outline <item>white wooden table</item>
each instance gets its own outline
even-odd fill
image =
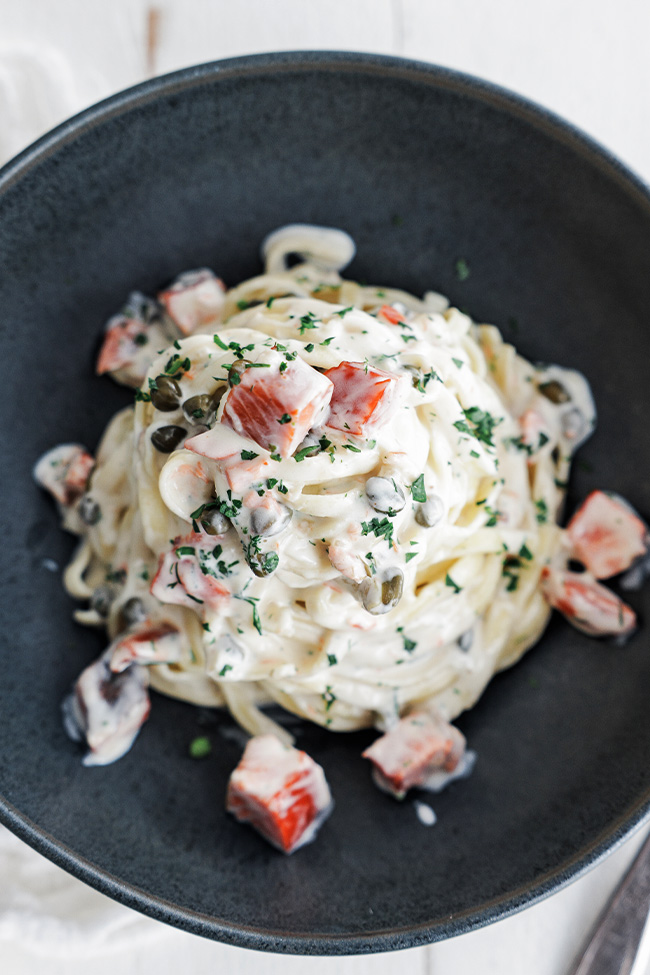
[[[650,59],[646,51],[650,29],[650,4],[641,0],[535,0],[325,0],[0,0],[0,162],[63,118],[101,98],[151,76],[194,63],[255,52],[296,49],[342,49],[397,54],[428,60],[484,77],[534,99],[583,128],[650,182]],[[113,917],[124,923],[123,933],[81,938],[72,926],[55,948],[42,919],[19,937],[0,936],[0,971],[5,975],[80,975],[90,968],[94,975],[191,972],[195,975],[219,970],[242,975],[302,972],[307,964],[314,975],[380,975],[405,969],[415,975],[562,975],[647,832],[641,831],[580,880],[535,907],[480,931],[437,945],[394,954],[340,959],[310,959],[265,955],[206,941],[146,919],[134,919],[130,928],[126,910],[115,907]],[[42,871],[51,902],[83,904],[76,920],[111,907],[101,897],[30,853],[22,868]],[[646,938],[633,975],[650,975],[650,939]],[[0,852],[0,874],[11,880],[11,857]]]

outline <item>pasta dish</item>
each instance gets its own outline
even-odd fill
[[[269,702],[337,732],[370,727],[386,733],[407,716],[423,713],[441,729],[476,702],[494,673],[514,663],[540,636],[555,605],[587,632],[621,634],[634,628],[633,611],[595,580],[609,577],[592,570],[589,553],[576,556],[576,541],[559,525],[571,456],[593,429],[596,414],[588,385],[580,373],[555,365],[531,365],[490,325],[478,325],[434,291],[420,299],[394,288],[361,284],[340,277],[355,247],[343,231],[293,225],[275,232],[264,243],[265,272],[230,289],[204,268],[182,275],[154,301],[136,293],[107,327],[97,369],[136,389],[135,403],[113,417],[93,458],[79,445],[63,444],[40,460],[35,476],[56,495],[66,528],[80,536],[79,548],[64,575],[67,591],[87,604],[75,613],[79,623],[107,628],[109,646],[98,664],[84,673],[65,712],[68,729],[87,738],[89,764],[105,764],[127,751],[149,710],[148,687],[195,704],[227,707],[250,736],[274,736],[287,749],[291,735],[263,710]],[[628,514],[631,561],[645,551],[645,526],[623,501],[603,496]],[[588,572],[572,572],[569,560],[578,556]],[[592,607],[586,614],[575,607],[581,597]]]

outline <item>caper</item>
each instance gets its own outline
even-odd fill
[[[473,630],[471,629],[461,635],[458,639],[458,644],[460,649],[464,652],[468,652],[471,648],[473,641]]]
[[[225,535],[230,526],[230,522],[227,517],[220,512],[217,507],[205,510],[200,517],[200,523],[205,532],[210,535]]]
[[[121,609],[122,615],[127,626],[142,622],[147,616],[147,612],[142,599],[136,597],[132,597],[125,602]]]
[[[255,508],[251,514],[251,530],[254,535],[271,536],[278,534],[284,530],[288,525],[292,516],[292,511],[287,506],[281,505],[278,510],[273,510],[266,508]]]
[[[176,449],[186,436],[186,431],[183,427],[172,425],[168,425],[157,428],[151,435],[151,440],[155,448],[162,453],[170,453]]]
[[[423,376],[422,370],[418,367],[410,364],[404,364],[403,369],[411,375],[412,383],[413,387],[420,390]]]
[[[368,479],[365,486],[366,495],[371,506],[377,511],[391,515],[401,511],[405,504],[405,497],[403,491],[394,479],[380,476],[376,476]]]
[[[81,499],[79,503],[78,509],[81,520],[87,525],[91,526],[97,524],[101,518],[101,510],[99,505],[90,495],[86,494]]]
[[[427,499],[427,501],[417,506],[415,514],[415,519],[418,524],[424,527],[433,527],[440,522],[444,514],[444,504],[441,498],[436,495],[430,495]]]
[[[247,557],[247,561],[254,575],[257,577],[263,578],[271,574],[277,567],[279,563],[279,559],[276,553],[251,552]]]
[[[561,424],[564,437],[572,441],[580,440],[584,431],[585,421],[583,414],[576,408],[572,408],[562,416]]]
[[[383,605],[390,609],[401,599],[403,591],[403,576],[401,572],[396,571],[395,575],[386,580],[382,583],[381,594],[381,600]]]
[[[403,572],[398,568],[394,567],[384,570],[379,574],[368,579],[360,587],[362,601],[365,609],[374,615],[380,615],[388,612],[396,606],[403,594]]]
[[[231,366],[228,373],[228,382],[231,387],[239,385],[242,376],[246,370],[251,364],[249,360],[243,359],[238,359]]]
[[[215,412],[215,414],[224,395],[227,390],[227,385],[223,384],[215,389],[211,396],[212,405]]]
[[[157,410],[164,412],[171,412],[178,408],[182,394],[180,386],[178,382],[170,376],[164,375],[159,375],[155,380],[155,388],[151,388],[151,402]]]
[[[113,591],[108,586],[102,586],[95,589],[90,599],[90,608],[97,612],[101,617],[105,618],[108,616],[114,597]]]
[[[195,424],[197,423],[209,425],[214,421],[216,413],[216,409],[213,404],[212,398],[207,394],[200,394],[191,397],[184,401],[182,405],[183,412],[188,421]]]
[[[570,397],[564,386],[558,380],[552,380],[539,384],[538,389],[546,398],[555,404],[562,404],[570,401]]]

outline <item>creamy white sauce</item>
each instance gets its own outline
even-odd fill
[[[145,397],[113,421],[100,448],[89,490],[103,512],[97,525],[76,527],[86,539],[71,586],[84,594],[110,582],[117,595],[107,622],[112,637],[120,630],[119,607],[133,595],[144,599],[150,617],[177,625],[186,635],[184,659],[176,665],[151,665],[151,684],[164,692],[203,704],[226,700],[247,731],[260,730],[259,703],[273,699],[289,710],[339,731],[372,725],[383,729],[414,705],[434,708],[449,720],[474,703],[495,671],[514,662],[541,634],[550,613],[538,586],[540,570],[560,547],[562,534],[556,523],[571,452],[591,430],[595,414],[587,383],[576,373],[556,367],[535,368],[504,343],[495,327],[477,325],[433,292],[421,300],[394,289],[363,286],[341,279],[337,272],[354,254],[354,244],[342,232],[293,226],[266,238],[268,273],[225,293],[223,319],[155,354],[141,388]],[[222,397],[214,424],[189,423],[181,404],[226,382],[239,347],[249,362],[278,364],[299,359],[313,370],[329,370],[347,361],[384,371],[396,380],[396,400],[390,417],[361,437],[328,427],[325,407],[304,444],[330,443],[314,456],[284,458],[223,422],[229,394]],[[231,596],[222,603],[185,606],[158,603],[148,592],[161,556],[196,533],[186,544],[203,553],[202,570],[217,576]],[[246,564],[256,506],[291,515],[283,531],[257,537],[258,558],[278,566],[262,579]],[[151,385],[175,356],[186,365],[175,377],[182,391],[177,408],[161,413],[148,398]],[[364,487],[370,478],[387,478],[406,503],[387,513],[373,507]],[[368,612],[368,587],[400,576],[402,595],[386,613]],[[216,498],[229,513],[230,527],[220,536],[205,534],[194,512]],[[157,429],[181,425],[191,446],[161,454],[150,439]],[[547,429],[547,439],[527,450],[518,418],[535,410]],[[538,388],[550,378],[564,384],[570,403],[554,404]],[[578,410],[583,422],[578,432],[562,425],[568,409]],[[286,270],[287,253],[308,255],[308,263]],[[115,572],[125,573],[119,584],[109,581]]]

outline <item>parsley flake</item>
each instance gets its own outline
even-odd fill
[[[461,593],[462,589],[451,577],[447,572],[445,579],[445,585],[449,587],[453,588],[455,594]]]
[[[424,481],[424,474],[422,474],[411,484],[410,488],[413,499],[417,502],[423,503],[427,501],[427,496]]]

